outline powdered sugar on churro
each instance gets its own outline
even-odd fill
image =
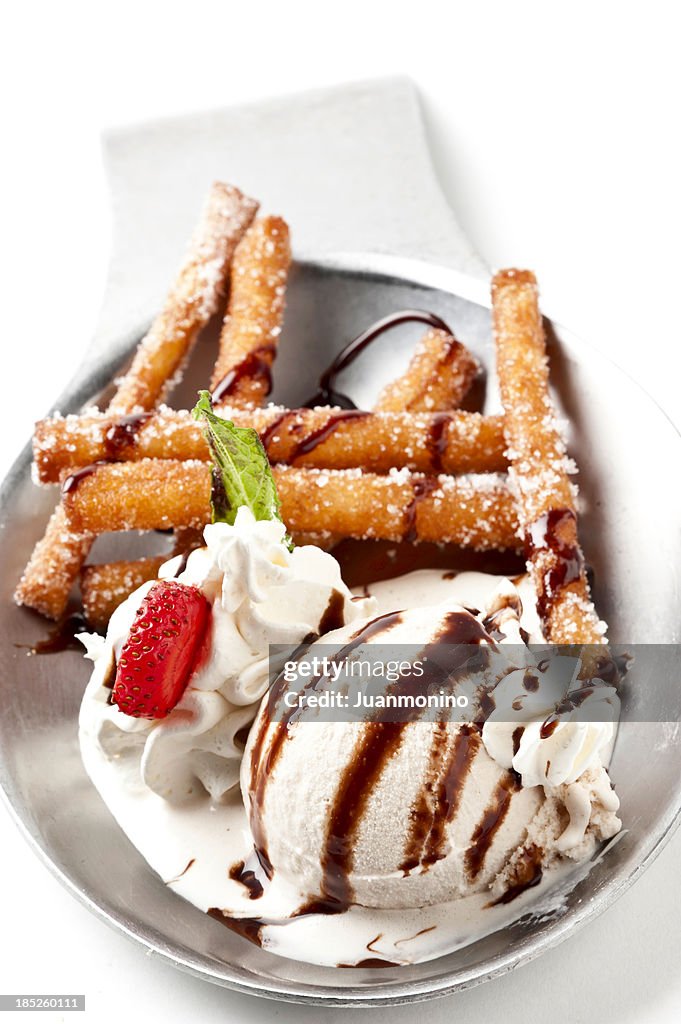
[[[292,410],[272,405],[261,408],[244,408],[221,404],[218,413],[239,426],[251,426],[259,432],[271,461],[338,469],[360,467],[377,473],[403,468],[430,474],[496,471],[506,468],[502,419],[463,411],[444,414],[368,413],[325,407]],[[54,417],[37,423],[34,439],[34,454],[41,483],[56,482],[62,474],[74,467],[98,461],[116,459],[208,457],[200,427],[186,411],[173,411],[162,405],[154,415],[124,420],[94,411],[82,416]]]
[[[200,332],[217,308],[237,243],[255,215],[258,205],[234,187],[218,182],[212,188],[192,240],[189,251],[162,311],[138,346],[130,368],[117,384],[117,389],[108,411],[122,415],[153,408],[174,387],[182,373],[190,350]],[[45,535],[35,548],[15,595],[16,601],[56,618],[63,613],[72,587],[89,550],[92,538],[72,533],[62,525],[66,520],[59,508],[50,521]]]
[[[162,311],[139,346],[129,370],[123,379],[109,408],[111,412],[125,414],[140,409],[151,409],[176,384],[187,356],[198,334],[216,310],[225,285],[227,273],[238,243],[254,216],[258,205],[232,186],[216,183],[209,196],[186,258]]]
[[[270,392],[270,372],[282,326],[286,284],[291,258],[288,227],[281,218],[269,216],[256,221],[235,251],[228,308],[220,338],[218,358],[210,381],[217,402],[229,401],[242,408],[246,403],[260,404]]]
[[[592,604],[577,532],[576,498],[577,490],[570,478],[577,469],[567,454],[562,425],[559,421],[549,392],[547,356],[534,276],[530,272],[510,270],[496,274],[493,285],[493,311],[500,390],[505,413],[506,454],[510,461],[509,480],[518,508],[519,535],[526,547],[529,567],[535,584],[545,635],[553,642],[597,643],[603,639],[605,629]]]
[[[480,367],[474,356],[458,341],[446,331],[436,328],[430,328],[421,339],[405,372],[382,391],[375,404],[376,411],[434,411],[455,409],[460,405],[480,371]]]

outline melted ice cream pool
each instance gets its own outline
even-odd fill
[[[413,909],[351,906],[345,913],[331,915],[312,913],[289,920],[307,896],[293,877],[275,872],[276,884],[267,885],[253,853],[253,839],[237,783],[241,750],[237,735],[254,717],[254,705],[268,684],[263,642],[298,643],[307,633],[317,632],[330,607],[342,605],[345,622],[404,608],[417,609],[444,603],[485,609],[499,588],[501,578],[477,573],[452,574],[428,569],[372,585],[370,600],[351,596],[340,579],[334,558],[315,548],[295,557],[272,550],[280,541],[273,524],[240,523],[249,541],[223,530],[207,532],[208,549],[193,554],[181,579],[221,593],[222,628],[233,643],[218,643],[212,657],[169,718],[155,724],[129,719],[108,703],[113,654],[118,654],[145,587],[115,613],[106,642],[90,641],[95,667],[83,702],[80,721],[81,748],[86,770],[123,831],[169,888],[205,912],[224,915],[234,929],[257,938],[264,949],[295,959],[329,966],[362,964],[370,960],[404,964],[431,959],[464,946],[520,917],[575,866],[567,862],[545,870],[540,882],[510,902],[491,903],[489,889]],[[524,577],[515,582],[524,606],[522,625],[532,639],[541,639],[530,585]],[[500,764],[508,757],[508,722],[504,722],[483,741]],[[579,841],[580,816],[591,811],[575,792],[573,845]],[[539,772],[531,741],[521,755],[527,774]],[[566,770],[584,752],[585,742],[572,738],[573,756]],[[268,601],[268,595],[283,585],[283,601]],[[290,609],[306,609],[298,619]]]

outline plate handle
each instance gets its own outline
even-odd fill
[[[113,246],[101,317],[81,375],[91,380],[95,364],[104,379],[155,314],[179,263],[206,192],[213,179],[226,179],[260,200],[262,209],[281,214],[290,222],[295,255],[303,258],[338,251],[378,252],[418,258],[478,276],[485,274],[484,265],[470,245],[442,193],[433,168],[416,88],[407,77],[393,77],[324,89],[242,106],[159,120],[117,130],[104,138],[104,156],[113,207]]]

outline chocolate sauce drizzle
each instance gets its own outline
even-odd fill
[[[248,893],[249,899],[254,900],[262,897],[264,889],[254,870],[247,867],[244,861],[239,861],[230,868],[229,873],[229,877],[243,885],[247,889]]]
[[[497,832],[501,826],[508,812],[513,795],[520,789],[520,783],[514,774],[507,773],[498,781],[490,801],[473,833],[471,844],[465,853],[465,863],[468,875],[471,879],[475,879],[482,869],[487,854]]]
[[[540,739],[548,739],[555,731],[559,724],[559,718],[550,715],[542,724],[540,728]]]
[[[616,687],[620,685],[628,673],[630,666],[634,659],[632,655],[626,652],[616,653],[609,652],[593,660],[591,665],[592,671],[590,677],[600,679],[605,683]]]
[[[325,442],[343,422],[353,419],[362,419],[371,414],[357,409],[345,409],[330,413],[326,420],[318,427],[307,434],[296,440],[286,456],[286,461],[290,464],[294,464],[299,457],[309,454],[319,445]],[[295,422],[297,413],[287,411],[277,416],[267,428],[259,436],[269,456],[272,440],[284,427],[289,419],[293,422],[292,434],[298,426]]]
[[[327,633],[342,627],[345,623],[344,612],[345,599],[342,593],[334,588],[330,597],[326,608],[318,625],[318,632],[321,637]]]
[[[413,941],[417,938],[424,934],[428,933],[435,930],[437,926],[436,925],[432,925],[419,930],[413,935],[397,940],[394,943],[395,946],[409,942]]]
[[[522,603],[516,593],[505,595],[494,611],[483,620],[483,625],[485,629],[495,641],[502,641],[507,636],[500,628],[500,620],[506,610],[511,609],[519,620],[522,614]]]
[[[117,420],[107,429],[104,438],[104,444],[107,461],[119,461],[125,459],[130,450],[134,447],[140,430],[153,414],[149,412],[142,412],[125,416]]]
[[[357,835],[368,801],[386,766],[399,749],[405,735],[405,725],[411,717],[407,710],[393,721],[370,721],[365,724],[363,733],[342,776],[329,812],[325,846],[321,859],[322,871],[321,896],[304,907],[304,913],[339,913],[348,909],[354,899],[350,880]],[[416,803],[413,846],[415,850],[421,836],[421,852],[427,864],[441,858],[447,814],[455,815],[461,789],[471,761],[479,745],[478,733],[465,726],[456,736],[454,753],[432,803],[425,791]],[[454,611],[446,614],[432,640],[424,646],[419,656],[426,670],[420,681],[421,687],[446,678],[452,686],[470,669],[471,659],[482,653],[489,655],[478,646],[489,638],[479,623],[466,612]],[[433,763],[441,758],[442,747],[446,742],[446,728],[441,725],[435,728]],[[398,691],[404,681],[398,680],[390,688]],[[475,645],[475,652],[471,652],[470,645]],[[405,864],[410,858],[405,852]]]
[[[108,460],[99,460],[94,463],[77,470],[65,478],[62,484],[61,489],[62,495],[66,495],[75,491],[85,479],[94,474],[99,467],[106,464]]]
[[[37,655],[60,653],[67,650],[77,650],[83,653],[83,646],[76,638],[77,633],[92,631],[84,615],[80,612],[75,612],[62,619],[48,634],[44,639],[37,642],[30,649],[31,653]]]
[[[514,756],[517,754],[520,747],[521,740],[525,730],[525,726],[519,726],[514,729],[512,736],[512,747]]]
[[[456,735],[448,753],[444,767],[442,763],[443,747],[446,742],[447,727],[445,723],[438,723],[435,729],[425,780],[411,810],[410,828],[405,845],[404,858],[399,868],[406,875],[418,867],[428,868],[445,855],[447,825],[453,820],[458,810],[465,783],[480,746],[480,734],[475,726],[464,724]]]
[[[222,402],[236,391],[238,383],[244,378],[264,380],[266,388],[265,395],[270,394],[272,384],[271,366],[275,351],[275,346],[271,343],[267,343],[249,352],[241,362],[232,367],[217,385],[212,393],[212,401],[216,404]]]
[[[336,357],[333,362],[320,377],[318,393],[305,403],[307,407],[330,405],[339,407],[340,411],[333,411],[320,426],[297,440],[287,453],[286,461],[292,465],[299,458],[310,453],[319,445],[325,442],[342,423],[348,420],[367,417],[369,413],[357,409],[349,397],[334,390],[333,385],[338,374],[355,360],[366,347],[386,331],[400,324],[413,321],[420,322],[451,332],[445,322],[435,315],[426,311],[414,310],[404,310],[381,319],[349,343]],[[433,472],[440,472],[447,442],[446,431],[452,416],[446,412],[433,416],[427,444],[431,457]],[[292,420],[291,434],[296,431],[295,412],[282,412],[261,433],[261,440],[269,455],[272,441],[287,426],[287,421]],[[225,382],[231,386],[235,381],[224,379],[213,394],[213,398],[216,402],[225,397]],[[241,376],[249,371],[249,366],[242,370],[240,363]]]
[[[577,521],[575,512],[570,508],[559,508],[550,510],[533,524],[527,532],[525,539],[525,552],[528,560],[533,558],[539,551],[548,550],[554,554],[553,563],[543,582],[543,586],[537,596],[537,610],[542,623],[547,621],[556,599],[563,589],[580,577],[584,570],[584,559],[577,540]]]
[[[452,420],[451,414],[444,412],[435,413],[431,422],[426,443],[430,457],[432,471],[437,474],[441,473],[443,469],[443,457],[447,448],[447,430]]]
[[[217,908],[209,908],[207,914],[234,932],[257,946],[262,946],[262,939],[261,935],[264,922],[256,918],[233,918],[225,915],[221,909]]]
[[[340,968],[359,969],[366,968],[374,969],[379,968],[386,968],[399,966],[398,963],[393,962],[378,958],[366,958],[353,964],[343,963],[338,963],[336,966]]]
[[[526,669],[523,676],[523,687],[529,692],[537,692],[539,688],[539,680],[537,674],[530,669]]]
[[[410,828],[405,844],[404,859],[399,868],[406,875],[417,867],[427,868],[445,855],[446,825],[452,821],[457,811],[466,778],[480,745],[479,730],[476,725],[463,724],[448,749],[448,730],[445,722],[435,724],[429,760],[423,784],[416,797],[410,813]],[[435,639],[424,647],[419,657],[425,668],[422,684],[445,682],[451,691],[465,675],[480,672],[489,662],[489,634],[471,614],[459,612],[447,613]]]
[[[418,322],[451,333],[450,328],[441,318],[431,312],[413,309],[406,309],[381,318],[346,345],[320,377],[318,392],[304,404],[309,407],[320,405],[330,405],[348,409],[356,408],[354,402],[346,395],[335,390],[336,377],[346,368],[374,341],[384,333],[392,328],[408,322]]]
[[[405,528],[404,541],[408,543],[414,543],[418,538],[418,531],[416,518],[419,505],[435,491],[439,485],[437,478],[425,477],[414,479],[412,498],[405,510]]]
[[[280,719],[273,723],[269,713],[263,713],[259,731],[252,749],[251,766],[251,827],[256,853],[267,877],[272,878],[273,868],[267,852],[267,842],[263,819],[263,811],[267,782],[275,768],[288,735],[289,728],[303,712],[300,706],[282,710]],[[402,612],[392,612],[373,619],[356,632],[347,644],[342,647],[333,660],[339,662],[346,660],[355,649],[375,636],[389,629],[401,620]],[[278,707],[287,685],[282,673],[272,684],[268,704],[269,708]],[[313,635],[292,655],[292,659],[300,658],[317,638]],[[265,753],[261,754],[263,743],[270,724],[275,727]],[[305,690],[315,690],[323,680],[313,676],[306,685]],[[305,909],[306,914],[316,911]]]
[[[192,867],[196,861],[196,858],[191,858],[186,865],[182,871],[176,876],[165,883],[166,885],[170,885],[180,880]]]
[[[340,424],[351,419],[361,419],[370,414],[360,410],[350,409],[334,413],[318,428],[299,441],[289,457],[294,461],[299,457],[310,453],[320,444],[327,440]]]
[[[272,421],[260,434],[260,439],[268,455],[270,454],[269,450],[272,439],[276,436],[279,430],[290,416],[290,412],[287,410],[275,417]]]
[[[326,842],[321,861],[323,875],[320,898],[311,902],[306,908],[306,913],[341,913],[348,909],[354,898],[349,876],[353,866],[356,835],[370,796],[388,763],[398,750],[405,734],[403,722],[381,722],[366,722],[362,739],[356,747],[350,762],[346,767],[329,813]]]
[[[516,866],[516,879],[498,899],[492,902],[489,906],[505,905],[513,901],[524,892],[538,885],[542,881],[543,873],[541,864],[542,858],[542,851],[534,845],[524,850]]]

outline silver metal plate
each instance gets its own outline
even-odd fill
[[[249,944],[168,891],[120,831],[82,769],[77,742],[77,712],[89,667],[76,652],[40,657],[27,657],[27,648],[46,633],[43,621],[12,603],[12,590],[34,543],[42,531],[54,497],[30,484],[28,449],[13,467],[0,495],[0,555],[2,562],[0,621],[0,781],[24,833],[60,880],[105,921],[181,968],[221,985],[273,998],[331,1005],[376,1005],[407,1002],[463,989],[512,969],[556,944],[614,901],[649,864],[678,823],[681,806],[681,730],[677,724],[624,724],[612,767],[627,833],[554,912],[541,920],[518,924],[437,961],[400,969],[335,971],[277,958]],[[570,447],[581,469],[583,544],[595,572],[597,605],[610,625],[611,639],[628,643],[678,643],[681,497],[671,471],[679,462],[681,444],[673,425],[636,384],[597,352],[555,325],[548,324],[553,385],[570,425]],[[401,307],[424,307],[440,314],[478,355],[494,377],[489,312],[484,285],[451,271],[395,257],[347,255],[295,266],[273,398],[291,405],[308,397],[321,370],[340,346],[379,316]],[[416,332],[407,327],[386,337],[345,382],[362,405],[405,363]],[[95,369],[78,375],[58,406],[71,412],[99,392],[119,364],[124,338],[120,347]],[[199,365],[180,389],[187,405],[205,380],[212,352],[207,338]],[[673,674],[646,682],[657,689],[663,704],[679,684]],[[494,408],[494,386],[490,379],[486,408]]]

